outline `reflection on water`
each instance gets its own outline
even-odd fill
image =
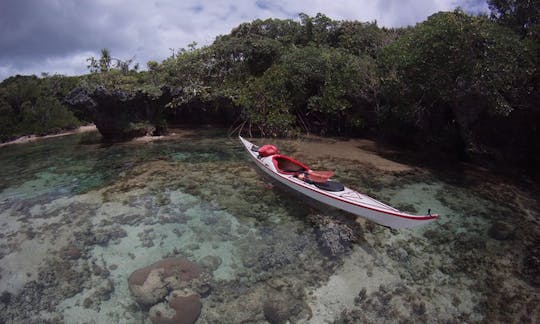
[[[316,209],[300,198],[267,183],[254,169],[237,140],[226,138],[222,133],[202,131],[197,135],[161,142],[101,145],[98,135],[78,135],[0,148],[0,322],[134,323],[156,321],[168,311],[176,311],[188,319],[193,308],[171,309],[176,292],[189,290],[201,305],[198,323],[280,323],[286,321],[308,323],[341,322],[533,322],[539,319],[540,253],[538,203],[532,194],[504,184],[488,186],[479,181],[462,185],[452,184],[419,168],[402,171],[381,170],[343,158],[325,158],[324,167],[336,170],[339,180],[404,210],[425,212],[429,207],[442,215],[438,222],[413,230],[391,230],[337,211]],[[148,276],[167,289],[138,286],[130,275],[163,259],[173,260],[187,269],[203,269],[196,281],[169,279],[162,268],[157,277]],[[281,141],[280,146],[295,154],[293,142]],[[323,162],[308,157],[306,162],[314,166]]]

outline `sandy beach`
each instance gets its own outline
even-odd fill
[[[38,140],[58,137],[75,134],[80,133],[95,131],[97,130],[96,126],[92,124],[93,125],[87,125],[79,127],[73,130],[60,133],[42,136],[32,135],[28,135],[20,137],[14,140],[3,143],[0,143],[0,147],[16,144],[22,144],[32,142]]]

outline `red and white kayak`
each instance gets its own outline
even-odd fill
[[[393,228],[409,228],[426,224],[437,219],[438,214],[418,215],[412,215],[398,210],[374,199],[344,186],[334,181],[328,180],[323,182],[319,181],[309,181],[309,175],[313,172],[316,176],[317,172],[312,171],[305,165],[287,156],[278,154],[277,149],[271,145],[266,145],[259,147],[239,136],[240,139],[250,156],[261,170],[280,183],[306,196],[324,204],[346,211],[385,226]]]

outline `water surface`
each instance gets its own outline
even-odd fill
[[[392,230],[331,209],[325,210],[266,182],[254,168],[237,140],[227,138],[222,132],[200,130],[179,138],[149,143],[101,144],[97,134],[83,134],[0,148],[0,294],[0,322],[130,323],[149,322],[147,309],[140,308],[129,293],[127,279],[132,272],[168,256],[184,256],[195,262],[210,256],[220,264],[211,274],[211,291],[203,297],[199,323],[266,323],[270,318],[268,300],[286,300],[277,304],[276,314],[300,323],[365,322],[534,322],[539,320],[540,250],[538,203],[533,193],[477,174],[463,175],[463,179],[439,176],[427,170],[413,166],[395,171],[381,169],[344,157],[310,155],[297,149],[298,141],[275,141],[283,152],[302,158],[307,164],[336,170],[336,179],[405,211],[425,213],[429,207],[441,215],[440,220],[420,229]],[[341,237],[327,228],[335,225],[351,237]],[[329,244],[338,244],[332,256]]]

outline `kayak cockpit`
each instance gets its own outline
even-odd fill
[[[275,155],[272,157],[272,161],[276,169],[279,173],[298,176],[297,177],[307,183],[314,185],[320,189],[327,191],[338,192],[343,191],[344,187],[342,184],[335,181],[329,181],[328,179],[324,179],[317,181],[313,181],[309,176],[314,177],[312,171],[305,165],[300,162],[293,159],[287,156],[281,155]]]
[[[302,163],[288,156],[279,154],[276,146],[267,144],[260,147],[252,145],[250,150],[258,153],[258,158],[270,157],[273,165],[277,173],[287,175],[292,175],[305,182],[315,186],[318,188],[326,191],[339,192],[344,190],[344,186],[340,183],[328,180],[334,173],[330,171],[314,171]]]
[[[272,155],[272,162],[275,168],[279,173],[286,174],[296,175],[301,173],[308,172],[309,169],[310,168],[298,161],[290,157],[283,155]]]

